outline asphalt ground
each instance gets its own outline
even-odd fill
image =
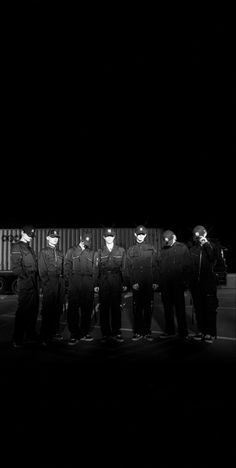
[[[123,297],[122,330],[125,339],[124,343],[111,342],[102,345],[99,324],[94,318],[92,333],[95,339],[92,343],[79,342],[77,346],[71,348],[67,345],[68,331],[66,324],[66,313],[62,318],[60,327],[65,340],[45,348],[35,344],[27,344],[24,349],[12,349],[11,341],[17,297],[13,296],[0,296],[0,336],[1,416],[1,458],[5,458],[2,466],[61,467],[88,467],[92,466],[117,467],[209,467],[213,466],[236,467],[235,427],[236,423],[236,323],[235,290],[219,289],[218,338],[213,344],[201,343],[175,338],[163,341],[159,337],[163,324],[163,312],[159,295],[155,294],[152,326],[154,342],[132,342],[132,321],[131,298],[129,294]],[[186,298],[189,331],[193,334],[197,326],[193,319],[190,298],[187,293]]]

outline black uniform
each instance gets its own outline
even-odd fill
[[[99,250],[96,257],[97,285],[99,286],[100,318],[101,332],[104,337],[116,336],[120,334],[121,322],[122,286],[127,286],[126,263],[126,253],[124,248],[116,245],[114,245],[111,251],[106,246],[101,250]]]
[[[65,258],[65,277],[68,289],[68,308],[67,315],[68,327],[71,334],[71,338],[79,339],[85,336],[89,333],[91,325],[91,319],[94,301],[94,285],[95,263],[95,252],[88,248],[83,249],[78,245],[68,249]],[[78,314],[80,309],[81,316]]]
[[[190,286],[199,332],[205,335],[209,334],[215,338],[217,334],[216,325],[216,317],[218,304],[217,291],[217,278],[213,269],[218,255],[217,250],[213,244],[208,242],[202,246],[198,243],[190,248],[190,253],[193,264],[193,273]]]
[[[39,293],[38,274],[37,259],[35,253],[28,243],[21,241],[12,244],[11,257],[12,272],[18,276],[17,282],[18,296],[18,306],[16,311],[14,328],[13,341],[17,344],[22,344],[25,338],[28,339],[34,339],[36,333],[35,331],[39,307]]]
[[[60,322],[60,318],[63,311],[64,297],[65,289],[63,275],[63,267],[64,259],[63,252],[55,247],[48,246],[42,250],[39,254],[38,266],[39,264],[39,271],[43,293],[43,298],[41,314],[42,316],[41,328],[40,333],[43,341],[50,341],[59,332]]]
[[[188,335],[187,327],[185,301],[184,291],[188,287],[192,268],[191,270],[192,263],[188,247],[182,243],[177,241],[171,246],[164,246],[161,250],[158,261],[159,279],[158,283],[160,288],[164,308],[165,322],[165,333],[168,335],[175,335],[175,324],[174,315],[176,315],[179,336],[184,337]]]
[[[153,284],[157,284],[158,275],[157,274],[157,252],[153,245],[150,244],[145,241],[137,243],[129,248],[127,252],[127,263],[129,278],[129,282],[132,286],[136,283],[140,285],[138,290],[133,290],[133,305],[134,321],[133,330],[135,334],[142,335],[149,335],[151,332],[151,328],[152,310],[154,290],[153,289]]]

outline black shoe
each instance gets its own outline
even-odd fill
[[[76,338],[72,338],[74,337],[70,338],[67,344],[70,346],[73,346],[79,343],[79,340]]]
[[[53,341],[63,341],[63,336],[61,334],[57,333],[58,334],[53,335]]]
[[[80,338],[81,341],[90,342],[94,341],[94,338],[90,335],[88,334]]]
[[[136,333],[135,333],[132,338],[132,341],[138,341],[144,337],[140,334]]]
[[[115,341],[120,342],[124,342],[124,339],[121,334],[118,334],[112,337]]]
[[[161,339],[165,339],[172,338],[176,337],[176,334],[173,334],[163,333],[159,335],[160,340]]]
[[[42,346],[44,348],[48,347],[48,346],[52,345],[53,342],[52,339],[42,339],[42,337],[39,343],[41,347]]]
[[[193,340],[198,341],[202,341],[204,339],[204,335],[202,333],[198,333],[192,336],[192,338]]]
[[[209,343],[213,343],[215,339],[215,337],[209,334],[206,334],[203,339],[205,342]]]
[[[22,349],[24,346],[23,342],[19,342],[13,341],[12,343],[12,347],[16,349]]]
[[[144,339],[148,341],[153,341],[154,339],[151,334],[152,333],[147,333],[149,334],[144,335]]]

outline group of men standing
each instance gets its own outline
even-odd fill
[[[163,233],[163,244],[159,254],[153,244],[148,241],[148,229],[140,224],[134,231],[135,243],[126,250],[115,243],[116,233],[113,228],[106,228],[103,233],[104,245],[97,252],[91,248],[91,236],[89,232],[83,233],[78,244],[68,249],[65,255],[58,248],[59,232],[55,229],[49,229],[47,237],[47,246],[40,251],[37,258],[29,243],[36,233],[33,225],[23,226],[21,240],[12,245],[12,270],[18,277],[18,306],[16,312],[13,339],[13,347],[21,347],[25,341],[37,339],[46,346],[55,340],[63,340],[60,330],[60,320],[63,310],[63,306],[67,301],[67,323],[70,334],[68,346],[76,345],[79,341],[93,341],[91,334],[91,320],[95,305],[95,293],[99,298],[99,310],[101,337],[103,342],[113,339],[120,343],[124,341],[121,331],[121,315],[122,292],[132,290],[133,312],[133,341],[145,340],[152,341],[151,326],[154,295],[155,290],[160,292],[163,304],[165,321],[165,331],[159,338],[166,338],[178,335],[182,338],[188,338],[188,332],[185,305],[185,292],[188,288],[191,293],[198,327],[198,331],[193,338],[211,343],[216,337],[217,284],[214,266],[217,256],[217,252],[213,244],[208,240],[206,229],[202,226],[196,226],[193,231],[193,245],[190,249],[183,242],[178,242],[175,232],[168,230]],[[42,287],[42,302],[40,334],[36,334],[36,324],[39,308],[39,294]],[[175,317],[178,325],[176,334]]]

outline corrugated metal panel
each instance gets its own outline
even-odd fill
[[[60,236],[59,243],[59,248],[63,251],[64,255],[68,249],[79,242],[81,233],[85,230],[88,230],[92,236],[92,246],[95,251],[104,245],[103,234],[103,228],[58,228]],[[11,244],[20,239],[21,231],[20,229],[0,229],[0,270],[7,271],[11,270],[10,260]],[[116,228],[116,244],[121,246],[126,249],[135,243],[134,228]],[[48,228],[41,228],[37,230],[36,236],[32,241],[32,247],[38,256],[39,251],[46,246],[46,239],[48,231]],[[161,234],[162,230],[158,228],[149,228],[148,235],[148,240],[156,247],[159,253],[161,245]]]

